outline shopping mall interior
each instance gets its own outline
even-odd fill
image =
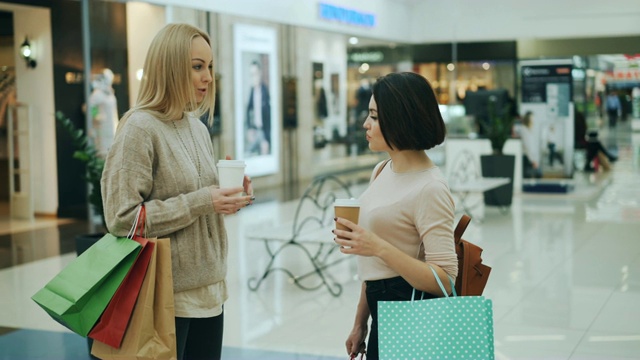
[[[90,359],[88,341],[52,319],[31,297],[78,257],[87,235],[107,232],[91,200],[91,182],[84,177],[91,165],[74,156],[79,147],[65,124],[83,130],[99,157],[109,150],[119,118],[135,103],[143,75],[144,57],[153,36],[167,23],[184,22],[210,33],[216,83],[214,122],[207,125],[216,157],[242,159],[253,182],[255,202],[237,214],[224,216],[229,242],[227,284],[230,296],[224,306],[223,359],[349,359],[344,343],[353,325],[361,288],[355,257],[338,251],[331,235],[334,197],[359,197],[367,188],[375,165],[388,155],[370,150],[362,127],[375,79],[390,73],[408,71],[422,74],[432,85],[448,132],[444,142],[426,152],[446,177],[455,203],[455,222],[465,213],[473,218],[463,237],[481,247],[483,263],[492,268],[483,296],[492,301],[495,359],[638,359],[640,345],[640,249],[640,17],[640,2],[632,0],[566,2],[528,1],[359,0],[324,1],[308,0],[248,1],[0,0],[0,359]],[[268,142],[252,147],[246,119],[254,66],[270,97]],[[488,102],[500,105],[511,122],[502,157],[510,160],[496,173],[486,166],[493,152],[488,134]],[[527,167],[520,132],[526,114],[530,114],[540,168],[535,174]],[[319,217],[318,229],[295,227],[309,217]],[[591,150],[596,138],[603,147],[600,154]]]

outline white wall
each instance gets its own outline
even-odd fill
[[[205,13],[199,11],[195,9],[173,6],[167,6],[165,10],[166,14],[166,23],[187,23],[206,30],[206,18]]]
[[[410,35],[410,41],[414,43],[430,42],[512,40],[527,38],[549,39],[631,35],[640,34],[640,0],[622,0],[610,1],[592,0],[570,1],[546,0],[486,0],[480,1],[458,0],[431,0],[429,1],[415,1],[412,13],[412,31],[405,33]]]
[[[204,13],[200,13],[194,9],[174,6],[159,6],[147,3],[137,2],[128,2],[126,5],[127,17],[127,31],[129,78],[129,94],[130,104],[135,104],[139,89],[140,81],[136,78],[138,70],[143,68],[144,62],[150,43],[158,31],[168,23],[188,23],[205,30],[206,22]]]
[[[278,0],[274,1],[256,0],[149,0],[154,3],[196,8],[220,13],[247,17],[326,31],[330,31],[382,40],[410,43],[463,41],[510,40],[525,38],[561,38],[634,35],[640,33],[640,0],[618,0],[611,2],[596,0],[568,1],[546,0],[485,0],[481,1],[459,0],[355,0],[325,1],[342,7],[375,14],[377,23],[374,29],[341,24],[320,20],[318,14],[318,0]]]
[[[164,7],[138,2],[130,2],[126,4],[127,18],[127,35],[128,53],[127,51],[129,72],[129,104],[135,105],[139,89],[140,83],[136,76],[138,70],[143,68],[145,58],[147,51],[154,36],[166,23],[165,18],[166,16]]]
[[[32,180],[32,191],[34,202],[34,211],[39,214],[56,215],[58,208],[58,191],[57,174],[55,113],[53,77],[53,61],[50,14],[50,10],[45,8],[0,3],[0,9],[13,12],[15,55],[15,61],[17,100],[30,106],[31,129],[30,140],[31,150],[30,173]],[[28,69],[25,62],[19,55],[19,46],[24,40],[27,35],[33,49],[33,56],[37,62],[37,67],[33,69]]]
[[[375,27],[369,28],[340,24],[319,19],[318,1],[314,0],[208,0],[150,0],[151,3],[188,7],[226,14],[247,17],[277,23],[299,26],[313,29],[343,33],[377,39],[402,42],[408,39],[411,29],[409,20],[412,16],[411,9],[407,3],[387,0],[328,0],[323,2],[358,11],[375,14],[377,23]]]

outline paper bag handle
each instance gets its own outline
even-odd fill
[[[445,295],[446,299],[450,297],[436,272],[433,268],[433,267],[429,265],[429,267],[434,275],[435,278],[442,292]],[[455,288],[455,284],[451,276],[448,276],[451,285],[453,297],[457,297],[457,294]],[[413,288],[412,294],[412,298],[411,302],[415,300],[415,288]],[[424,295],[424,292],[423,292],[420,300],[422,300]]]
[[[145,226],[146,220],[146,209],[144,205],[145,204],[141,204],[138,209],[134,223],[127,236],[128,238],[132,239],[135,237],[146,237],[146,230]]]

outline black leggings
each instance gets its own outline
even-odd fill
[[[223,318],[224,312],[218,316],[210,318],[175,318],[176,327],[177,355],[178,360],[221,359],[223,332]]]
[[[369,335],[366,351],[366,356],[367,360],[376,360],[379,358],[378,337],[378,328],[377,301],[402,301],[411,300],[413,288],[408,282],[401,277],[394,277],[394,278],[366,281],[366,296],[372,319],[371,328]],[[424,293],[420,291],[416,290],[415,295],[416,299],[428,299],[437,297],[428,293]]]

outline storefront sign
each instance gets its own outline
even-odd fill
[[[640,68],[626,68],[624,69],[617,69],[613,70],[612,77],[612,79],[616,80],[627,81],[640,81]]]
[[[375,27],[376,18],[374,14],[358,11],[324,3],[319,3],[319,15],[322,20],[333,21],[343,23],[349,25],[353,25],[367,27]]]
[[[367,52],[356,52],[349,54],[349,60],[356,63],[360,62],[375,63],[382,62],[384,59],[384,53],[381,51],[369,51]]]

